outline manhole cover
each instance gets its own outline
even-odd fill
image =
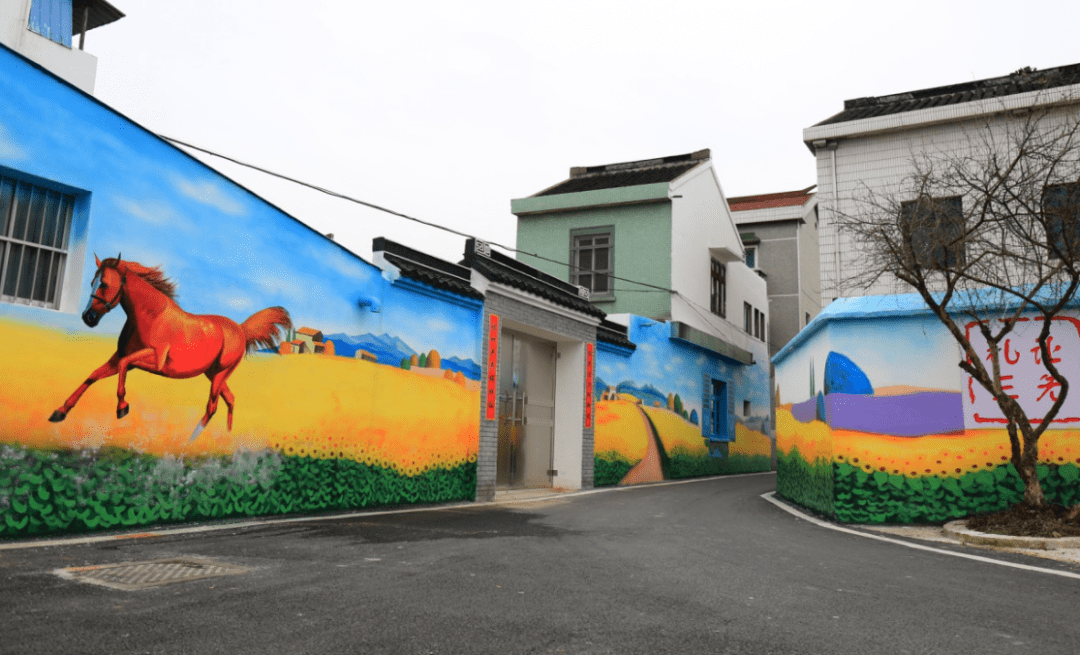
[[[173,583],[229,575],[234,575],[248,572],[250,568],[198,558],[185,557],[157,560],[93,566],[75,567],[57,570],[54,572],[64,578],[125,590],[133,590]]]

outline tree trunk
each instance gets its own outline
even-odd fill
[[[1024,498],[1023,503],[1031,508],[1044,508],[1047,504],[1037,473],[1038,449],[1038,438],[1025,431],[1024,438],[1024,446],[1019,471],[1021,478],[1025,484]]]

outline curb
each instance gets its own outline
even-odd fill
[[[963,543],[1004,548],[1013,548],[1043,550],[1072,549],[1080,548],[1080,537],[1064,537],[1052,538],[997,535],[973,531],[966,528],[966,520],[962,519],[949,522],[943,526],[945,533],[958,539]]]

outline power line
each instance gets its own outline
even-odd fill
[[[571,268],[575,268],[571,264],[487,240],[399,212],[338,192],[242,161],[233,157],[203,148],[162,134],[157,134],[162,139],[233,163],[240,166],[252,169],[283,180],[318,191],[327,195],[351,202],[459,236],[484,241],[505,251],[517,253]],[[673,289],[609,274],[612,279],[647,287],[655,290],[675,294],[679,293]]]
[[[157,134],[162,139],[263,173],[341,199],[466,238],[480,239],[472,235],[402,213],[307,182],[198,146],[161,134]],[[611,279],[646,287],[638,290],[620,289],[619,292],[666,292],[682,299],[708,325],[728,336],[731,324],[725,320],[719,328],[696,308],[706,309],[674,289],[608,274]],[[484,241],[508,252],[513,252],[570,268],[575,268],[572,264],[490,241]]]
[[[162,134],[157,134],[162,139],[263,173],[344,200],[463,237],[481,240],[472,235],[402,213],[338,192],[248,163],[235,158],[188,143]],[[711,311],[693,301],[680,292],[673,289],[609,274],[609,278],[646,287],[649,289],[619,289],[620,292],[665,292],[681,298],[705,323],[731,339],[729,331],[732,324],[725,320],[719,328],[705,315],[698,311],[698,307],[711,314]],[[515,248],[491,241],[482,240],[507,252],[513,252],[570,268],[575,268],[572,264]]]

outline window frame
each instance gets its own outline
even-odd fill
[[[608,225],[595,227],[572,229],[569,236],[569,280],[571,284],[589,289],[590,293],[590,301],[609,301],[615,299],[614,288],[614,225]],[[599,236],[607,236],[608,266],[605,270],[595,268],[595,251],[601,249],[594,245],[584,246],[578,246],[578,239]],[[588,250],[593,252],[592,260],[594,267],[586,270],[578,267],[578,253],[583,250]],[[608,289],[604,292],[597,292],[594,288],[596,274],[605,275],[608,280]],[[580,282],[580,275],[592,275],[593,284],[585,285]]]
[[[752,314],[753,307],[748,302],[744,302],[744,330],[748,335],[752,335],[753,331]]]
[[[1042,189],[1041,207],[1048,254],[1051,259],[1060,259],[1060,253],[1064,252],[1075,258],[1080,254],[1080,182],[1069,183],[1049,184]],[[1063,191],[1067,197],[1062,205],[1048,208],[1048,196],[1057,191]],[[1071,225],[1070,236],[1066,243],[1064,225]],[[1052,222],[1056,226],[1051,228]]]
[[[73,40],[74,6],[73,0],[31,0],[29,13],[27,19],[27,29],[55,43],[71,49]]]
[[[963,236],[965,219],[963,212],[963,196],[956,195],[944,197],[923,196],[916,199],[900,202],[899,226],[910,256],[914,259],[911,263],[930,270],[943,270],[951,268],[962,268],[966,263],[966,249],[963,242],[949,246],[940,242],[947,240],[955,240]],[[937,237],[933,234],[934,230],[942,230],[945,221],[950,219],[956,222],[948,227],[949,233]],[[911,227],[912,216],[915,211],[926,212],[918,222],[926,225]]]
[[[726,290],[726,265],[714,258],[710,258],[710,309],[712,313],[726,319],[726,301],[727,297]]]
[[[73,251],[72,242],[79,214],[79,194],[38,180],[12,174],[6,169],[0,168],[0,303],[61,310],[66,279],[73,266]],[[34,255],[29,278],[24,278],[27,253]],[[28,233],[32,228],[37,234],[30,238]],[[38,286],[42,281],[44,275],[44,288]],[[28,279],[30,288],[24,292]]]
[[[744,259],[744,263],[752,270],[759,270],[760,259],[760,248],[756,245],[748,245],[743,247],[745,252]],[[753,263],[750,263],[749,259],[753,259]]]

